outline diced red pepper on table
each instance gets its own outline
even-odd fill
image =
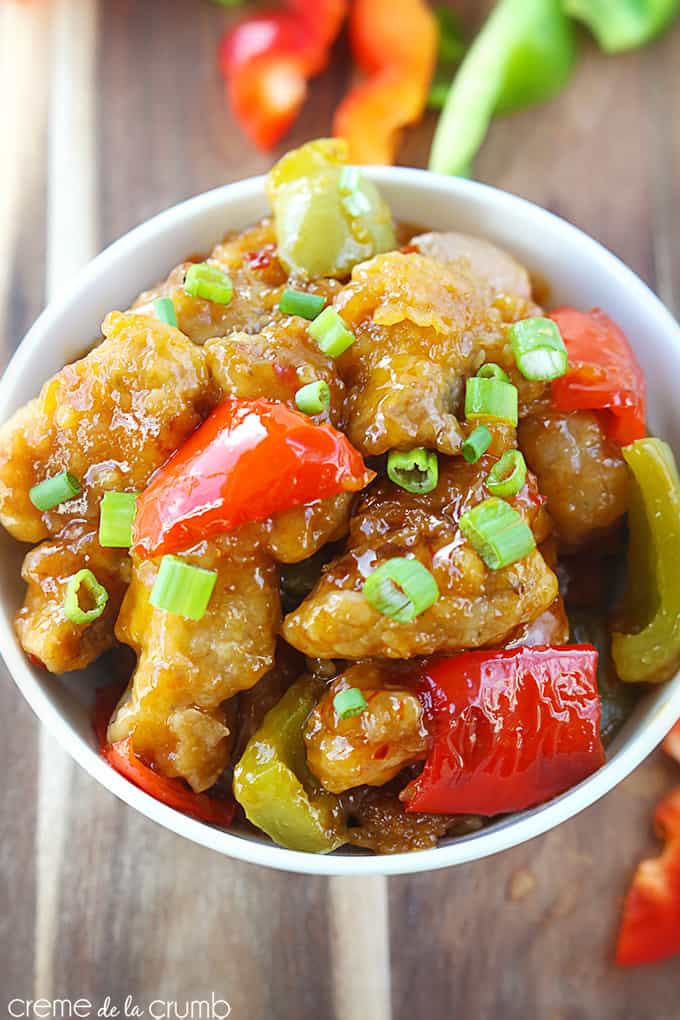
[[[364,488],[375,476],[343,433],[327,424],[317,424],[307,416],[282,403],[261,399],[227,401],[221,404],[157,473],[139,499],[133,534],[133,551],[143,559],[183,550],[201,540],[225,533],[245,523],[261,521],[282,510]]]
[[[329,58],[330,48],[339,32],[347,12],[347,0],[288,0],[286,8],[263,10],[245,17],[226,33],[220,46],[219,66],[225,78],[227,95],[235,115],[245,133],[261,148],[268,149],[274,146],[292,126],[306,97],[308,80],[325,68]]]
[[[659,857],[642,861],[636,872],[625,902],[616,955],[617,963],[623,966],[632,966],[659,961],[680,953],[680,787],[661,802],[655,814],[655,827],[665,842],[664,852]]]
[[[423,772],[402,792],[408,811],[439,813],[469,813],[490,816],[530,808],[562,793],[590,775],[605,762],[600,735],[600,704],[596,676],[598,652],[590,645],[552,647],[526,647],[510,650],[469,652],[428,663],[418,689],[431,742]]]
[[[586,313],[572,308],[565,307],[553,311],[550,316],[558,326],[568,352],[569,365],[566,375],[552,382],[552,399],[555,406],[562,411],[589,410],[600,412],[608,437],[620,445],[627,445],[646,435],[646,398],[644,374],[624,333],[616,323],[598,308]]]

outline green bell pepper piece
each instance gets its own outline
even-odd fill
[[[677,571],[680,560],[680,481],[672,451],[666,443],[656,438],[643,438],[623,448],[622,453],[633,476],[628,511],[629,546],[627,587],[621,610],[622,630],[614,630],[612,642],[612,654],[619,677],[626,682],[661,682],[669,678],[680,665],[680,576]]]
[[[500,0],[467,53],[454,80],[437,127],[430,156],[429,169],[451,175],[464,175],[468,173],[494,114],[507,112],[548,99],[560,91],[569,76],[575,60],[574,36],[570,21],[563,12],[560,0]]]
[[[346,828],[337,797],[324,791],[316,784],[307,767],[303,730],[304,723],[324,689],[323,683],[313,678],[303,677],[290,687],[278,703],[266,715],[260,727],[247,744],[244,752],[234,771],[233,787],[236,800],[241,804],[248,819],[280,845],[292,850],[326,854],[347,842]]]
[[[347,165],[347,143],[340,139],[318,139],[289,152],[274,166],[267,177],[266,190],[273,209],[278,257],[288,271],[306,277],[345,277],[354,266],[378,253],[393,250],[396,242],[390,209],[372,182],[360,174],[350,203],[341,188],[342,171]]]
[[[661,33],[670,26],[680,11],[680,0],[563,0],[564,9],[567,14],[585,23],[594,35],[603,50],[613,53],[640,47]]]

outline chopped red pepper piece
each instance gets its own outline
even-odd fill
[[[130,737],[102,748],[102,755],[114,769],[146,793],[170,807],[207,823],[223,827],[231,826],[236,808],[234,802],[220,801],[203,793],[199,794],[190,790],[183,780],[164,777],[146,765],[135,755]]]
[[[143,559],[186,549],[200,540],[230,531],[244,523],[264,520],[279,511],[346,492],[360,490],[376,476],[365,466],[362,458],[343,433],[326,424],[315,424],[310,418],[284,404],[262,399],[229,400],[219,406],[157,473],[139,499],[133,534],[133,551]]]
[[[554,405],[562,411],[587,410],[603,411],[603,424],[610,439],[621,445],[627,445],[646,435],[646,397],[644,374],[626,337],[618,325],[598,308],[585,314],[572,308],[561,308],[551,313],[550,317],[558,326],[568,352],[569,366],[566,375],[552,382],[552,397]]]
[[[667,842],[661,857],[642,861],[636,872],[625,902],[617,946],[616,961],[623,966],[632,966],[659,961],[680,953],[680,787],[661,802],[656,811],[655,824],[660,836]]]
[[[356,61],[367,77],[350,91],[336,111],[333,133],[349,142],[351,162],[370,164],[393,164],[401,129],[419,119],[425,108],[430,84],[436,63],[438,31],[434,14],[423,0],[354,0],[350,15],[351,44]]]
[[[220,46],[220,68],[226,80],[227,95],[237,120],[247,135],[259,146],[265,149],[273,147],[291,127],[306,97],[308,79],[320,72],[327,65],[330,48],[340,29],[347,12],[347,0],[288,0],[287,9],[262,11],[244,18],[225,34]]]
[[[663,742],[663,749],[680,764],[680,719],[671,730]]]
[[[424,705],[426,723],[432,741],[422,773],[402,792],[408,811],[492,815],[526,809],[566,791],[599,768],[605,760],[600,735],[600,706],[596,674],[598,653],[591,644],[555,647],[526,647],[513,650],[469,652],[430,663],[417,690]]]

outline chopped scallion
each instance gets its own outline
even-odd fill
[[[550,319],[542,317],[534,317],[515,322],[509,327],[508,332],[518,369],[524,377],[531,380],[548,381],[561,377],[566,373],[568,365],[568,354],[557,325]]]
[[[196,567],[177,557],[166,554],[161,561],[160,568],[150,595],[150,603],[157,608],[196,621],[200,620],[205,613],[217,580],[217,573],[203,568]]]
[[[348,688],[338,692],[333,699],[333,707],[339,718],[343,720],[362,714],[367,707],[367,703],[361,690],[357,688]]]
[[[513,449],[505,452],[491,469],[485,483],[488,490],[495,496],[503,498],[509,498],[517,494],[524,486],[527,474],[527,468],[523,455],[519,450]]]
[[[401,622],[410,622],[430,607],[439,598],[439,590],[435,579],[425,566],[416,559],[401,558],[397,557],[383,563],[364,581],[363,594],[372,607],[382,614]]]
[[[477,377],[468,378],[466,383],[465,402],[465,415],[468,420],[482,418],[494,419],[516,425],[518,420],[518,392],[515,386],[499,379],[492,378]]]
[[[67,619],[78,625],[86,625],[92,623],[102,615],[105,609],[109,598],[107,590],[100,584],[91,570],[85,568],[80,570],[70,578],[67,584],[64,601],[64,612]],[[90,609],[83,609],[80,600],[81,588],[84,588],[93,604]]]
[[[330,407],[331,398],[330,389],[328,383],[322,380],[318,380],[310,383],[300,388],[295,395],[295,399],[296,407],[304,413],[311,415],[319,414],[326,410]]]
[[[208,263],[199,263],[190,266],[186,274],[184,285],[185,292],[191,296],[200,298],[220,304],[229,304],[233,297],[233,285],[229,276],[217,267]]]
[[[76,477],[69,472],[65,471],[42,481],[31,488],[29,492],[29,499],[36,508],[41,511],[46,511],[79,495],[82,490],[81,484]]]
[[[283,314],[299,316],[309,320],[315,319],[324,307],[326,299],[321,295],[313,294],[288,288],[283,292],[279,305],[279,309]]]
[[[489,362],[482,365],[477,373],[477,378],[491,378],[506,382],[510,381],[509,376],[501,366],[496,363]]]
[[[410,493],[429,493],[437,487],[439,475],[437,453],[421,448],[417,448],[409,451],[389,451],[387,462],[387,473],[391,481]]]
[[[516,510],[502,499],[495,497],[491,497],[473,507],[461,516],[459,523],[460,530],[483,560],[489,569],[496,570],[506,567],[528,555],[536,547],[533,534],[523,518]]]
[[[343,166],[339,176],[338,186],[341,193],[348,194],[357,190],[360,186],[361,176],[359,168],[351,165]]]
[[[136,513],[137,501],[137,493],[109,491],[104,494],[100,507],[99,544],[104,548],[129,548],[132,544],[132,529]]]
[[[177,327],[178,323],[174,306],[172,300],[167,297],[162,297],[154,300],[154,307],[157,319],[173,327]]]
[[[479,424],[463,442],[461,451],[464,458],[468,463],[476,463],[480,458],[488,449],[492,441],[492,437],[491,433],[487,427]]]
[[[334,359],[339,356],[355,342],[356,338],[353,333],[349,330],[339,314],[332,306],[328,306],[314,319],[309,328],[309,333],[316,341],[321,351]]]

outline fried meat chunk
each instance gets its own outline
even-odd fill
[[[66,527],[57,538],[47,540],[30,551],[25,558],[21,574],[28,587],[25,600],[15,619],[15,626],[21,645],[30,656],[38,660],[52,673],[60,674],[86,667],[114,644],[114,626],[129,578],[130,566],[127,550],[103,548],[99,545],[97,533],[87,525],[76,521]],[[97,620],[86,626],[76,624],[67,619],[64,608],[65,591],[69,578],[84,567],[89,568],[108,592],[108,600],[104,612]]]
[[[205,542],[180,555],[186,562],[217,572],[217,581],[205,615],[196,622],[151,606],[150,596],[159,568],[159,560],[134,561],[132,580],[125,597],[116,627],[117,638],[137,651],[138,661],[132,682],[109,727],[109,740],[115,741],[131,735],[135,752],[154,763],[164,775],[184,777],[196,791],[206,789],[214,783],[228,761],[228,732],[223,703],[237,693],[254,685],[273,665],[280,611],[277,570],[273,560],[259,549],[258,543],[232,537],[218,542]]]
[[[104,341],[82,359],[64,368],[44,385],[39,396],[19,411],[0,429],[0,523],[18,540],[33,543],[58,534],[72,519],[98,521],[100,499],[106,490],[142,490],[151,474],[176,449],[201,420],[210,400],[209,377],[203,353],[176,329],[147,317],[113,312],[103,323]],[[82,495],[45,512],[38,510],[28,498],[32,485],[68,469],[82,483]]]
[[[627,468],[617,445],[608,440],[596,415],[588,411],[561,412],[547,407],[529,416],[519,424],[519,441],[529,466],[536,474],[541,492],[547,499],[547,508],[553,521],[555,533],[562,547],[575,548],[595,541],[611,530],[627,511]]]
[[[485,455],[473,466],[457,458],[441,459],[439,487],[427,496],[410,494],[385,480],[374,486],[360,501],[351,523],[348,551],[328,565],[314,590],[284,621],[283,634],[288,642],[308,656],[322,658],[403,658],[501,644],[516,628],[536,618],[551,605],[558,592],[557,580],[538,548],[508,567],[495,571],[488,569],[457,527],[461,514],[487,496],[484,481],[495,459]],[[435,577],[441,595],[432,606],[411,622],[399,622],[376,611],[362,594],[363,582],[381,562],[406,555],[419,559]],[[549,524],[532,476],[512,503],[530,524],[538,543],[547,536]]]
[[[337,794],[361,785],[381,786],[395,777],[404,767],[425,757],[427,736],[423,720],[423,708],[414,691],[408,688],[393,666],[372,663],[354,664],[332,682],[308,718],[304,732],[309,768],[326,790]],[[367,706],[362,713],[342,720],[333,706],[335,695],[349,688],[359,688],[363,693]]]
[[[500,314],[485,301],[470,274],[462,268],[454,269],[416,253],[389,252],[354,267],[350,282],[335,299],[334,306],[357,339],[339,359],[340,372],[348,389],[348,435],[354,445],[366,455],[377,455],[390,450],[426,446],[448,454],[459,451],[462,434],[456,415],[460,412],[465,380],[485,360],[477,339],[484,334],[489,342],[502,337]]]
[[[272,319],[279,316],[278,305],[283,288],[288,284],[288,278],[276,255],[276,239],[271,219],[266,219],[246,230],[228,237],[214,248],[206,260],[225,272],[231,278],[233,285],[233,299],[227,304],[220,304],[187,294],[184,288],[186,272],[197,259],[184,262],[174,268],[167,278],[156,286],[142,293],[135,301],[132,310],[154,316],[153,300],[165,296],[172,300],[180,330],[196,343],[201,344],[211,338],[223,336],[235,331],[255,333],[264,328]],[[339,287],[335,281],[319,280],[314,285],[315,292],[330,296]]]

